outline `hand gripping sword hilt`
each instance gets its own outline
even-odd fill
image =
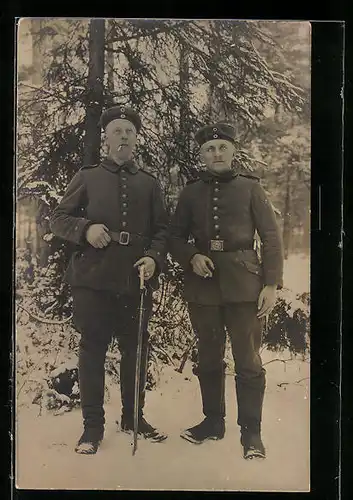
[[[144,281],[144,265],[141,265],[139,268],[139,273],[140,285],[140,289],[141,291],[144,290],[145,286]]]

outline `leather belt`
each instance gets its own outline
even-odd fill
[[[203,251],[220,252],[233,252],[245,250],[253,250],[253,243],[238,245],[235,244],[226,240],[220,239],[212,239],[202,244],[196,244],[196,247]]]
[[[147,241],[149,239],[148,238],[142,235],[135,233],[131,233],[127,231],[109,231],[109,234],[112,240],[113,241],[123,246],[125,246],[143,241]]]

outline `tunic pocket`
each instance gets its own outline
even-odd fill
[[[262,268],[260,264],[251,262],[247,260],[241,259],[240,262],[250,273],[260,276],[264,275],[263,274]]]
[[[102,259],[103,254],[105,249],[97,249],[91,246],[86,248],[82,251],[78,253],[77,258],[77,265],[85,272],[91,272],[95,270]]]

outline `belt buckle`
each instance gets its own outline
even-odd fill
[[[224,240],[218,239],[211,239],[210,242],[210,250],[213,251],[224,251]]]
[[[121,231],[119,235],[119,239],[118,243],[121,245],[125,246],[129,244],[130,240],[130,233],[126,231]]]

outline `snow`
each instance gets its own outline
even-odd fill
[[[137,490],[186,490],[267,491],[309,491],[310,435],[309,430],[310,364],[299,357],[292,357],[289,352],[275,353],[264,351],[262,357],[267,374],[267,382],[263,418],[263,438],[267,451],[267,460],[247,462],[243,458],[240,444],[233,374],[227,374],[226,387],[227,414],[226,419],[226,437],[220,441],[212,441],[196,446],[180,438],[181,430],[198,423],[202,418],[200,394],[196,377],[192,375],[190,362],[186,364],[184,372],[180,375],[171,366],[164,366],[157,389],[147,392],[145,416],[152,424],[168,433],[168,440],[163,443],[151,443],[145,440],[139,440],[136,455],[132,456],[132,437],[118,431],[115,420],[120,418],[120,389],[109,379],[109,397],[106,402],[106,431],[104,441],[95,456],[84,456],[74,453],[74,446],[82,431],[81,413],[79,409],[57,415],[47,411],[38,416],[39,409],[38,405],[22,406],[17,409],[16,422],[16,487],[28,489]],[[285,263],[285,286],[297,293],[302,293],[309,290],[309,260],[302,255],[292,255]]]
[[[68,370],[69,371],[73,369],[77,368],[78,362],[78,360],[76,356],[72,356],[72,358],[58,366],[55,370],[51,371],[50,376],[52,378],[58,377],[61,374]]]
[[[310,292],[310,261],[307,255],[303,254],[291,254],[288,258],[284,263],[284,286],[290,290],[296,293],[300,294],[306,292]]]
[[[22,411],[18,416],[17,441],[17,486],[22,488],[44,489],[53,488],[57,489],[172,490],[200,490],[204,489],[240,491],[307,491],[309,483],[309,402],[309,393],[307,379],[299,384],[277,387],[277,382],[295,382],[308,376],[308,363],[295,361],[288,363],[285,371],[282,363],[276,362],[267,365],[268,383],[264,408],[263,440],[268,450],[267,460],[260,462],[247,462],[242,458],[236,415],[235,393],[233,377],[228,375],[226,384],[227,404],[227,431],[224,440],[207,442],[198,447],[183,440],[178,436],[182,429],[199,422],[202,417],[198,383],[191,374],[191,368],[188,364],[184,373],[180,375],[170,368],[166,369],[158,390],[147,393],[146,416],[150,422],[167,432],[169,436],[166,442],[158,444],[139,439],[136,455],[131,454],[131,437],[117,431],[115,420],[120,417],[119,388],[111,392],[111,400],[106,405],[106,435],[96,456],[78,456],[73,450],[81,431],[81,415],[79,409],[56,417],[49,413],[37,418],[38,407],[32,407]]]

